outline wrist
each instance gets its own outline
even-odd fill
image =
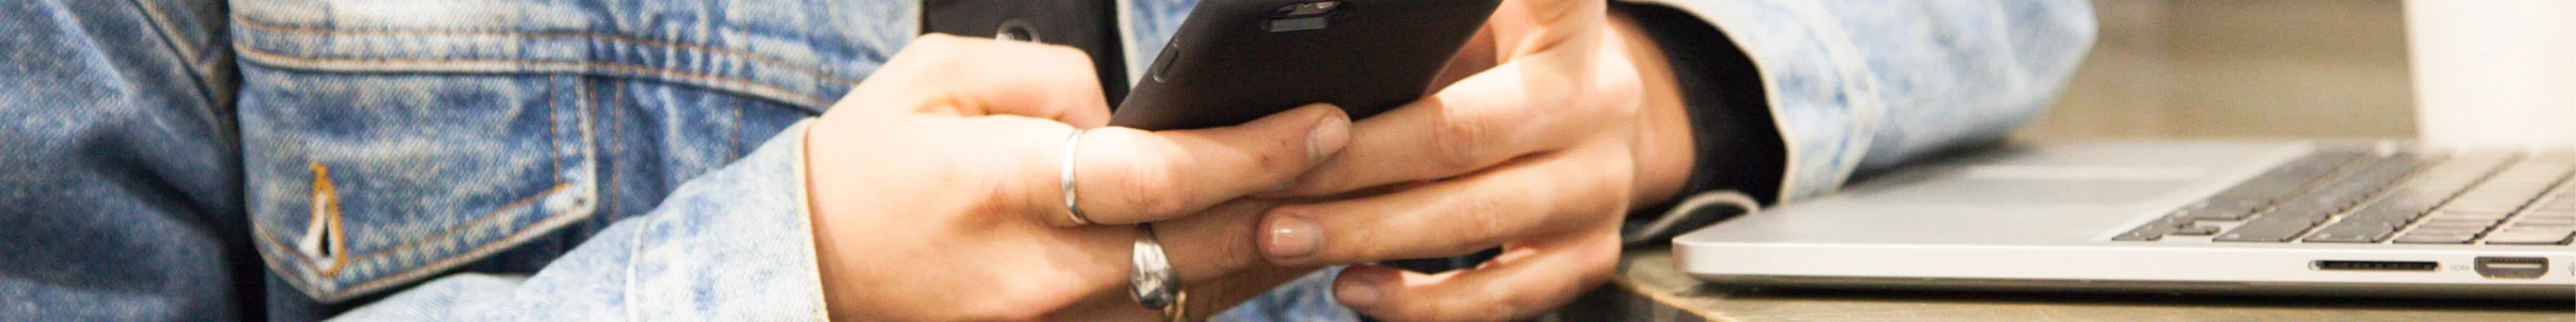
[[[1686,103],[1668,60],[1661,48],[1622,10],[1610,10],[1610,27],[1613,41],[1608,45],[1631,62],[1628,66],[1635,69],[1641,85],[1641,105],[1637,117],[1635,155],[1635,175],[1632,205],[1645,206],[1660,204],[1679,195],[1689,182],[1689,175],[1697,160],[1694,138]]]
[[[843,152],[835,130],[842,129],[830,118],[819,118],[811,121],[803,133],[793,134],[804,136],[801,156],[805,157],[802,183],[808,197],[806,209],[814,240],[816,266],[827,315],[845,315],[863,311],[854,307],[861,301],[852,272],[842,255],[845,251],[839,241],[850,236],[839,234],[843,226],[852,224],[844,216],[832,216],[848,207],[845,198],[823,198],[819,196],[843,195],[842,180],[828,180],[831,176],[839,174],[841,169],[833,167],[834,163],[824,161],[839,158]],[[832,316],[833,320],[845,317]]]

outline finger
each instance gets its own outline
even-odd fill
[[[1129,128],[1103,127],[1084,132],[1072,148],[1074,202],[1086,219],[1095,224],[1124,224],[1162,220],[1182,216],[1233,198],[1281,189],[1301,173],[1340,150],[1348,140],[1349,120],[1338,108],[1318,104],[1279,113],[1241,125],[1203,129],[1149,132]],[[1056,191],[1029,195],[1046,197],[1029,201],[1053,206],[1059,211],[1039,216],[1046,222],[1064,225],[1078,224],[1065,209],[1062,188],[1063,156],[1041,158],[1027,168],[1045,170],[1028,173],[1031,191]]]
[[[1498,321],[1524,319],[1560,306],[1605,281],[1615,269],[1619,250],[1614,234],[1605,229],[1598,233],[1568,234],[1561,239],[1545,240],[1514,248],[1492,262],[1474,269],[1426,274],[1384,266],[1364,265],[1348,267],[1336,278],[1335,298],[1343,305],[1365,315],[1392,321]]]
[[[1386,184],[1444,178],[1475,171],[1525,155],[1559,149],[1601,133],[1633,114],[1634,107],[1615,97],[1589,97],[1587,87],[1596,85],[1551,69],[1549,59],[1531,59],[1508,63],[1464,79],[1431,97],[1354,123],[1351,145],[1341,154],[1303,175],[1292,188],[1264,196],[1315,196],[1336,194]]]
[[[1591,227],[1606,214],[1614,214],[1624,209],[1631,165],[1604,154],[1612,149],[1576,150],[1534,157],[1501,165],[1490,171],[1377,196],[1310,204],[1275,206],[1264,216],[1259,244],[1265,257],[1272,263],[1291,266],[1337,264],[1462,255],[1530,236]]]
[[[1207,317],[1261,294],[1275,286],[1303,275],[1313,268],[1295,268],[1267,265],[1253,248],[1253,237],[1259,216],[1272,202],[1258,199],[1235,199],[1190,216],[1155,223],[1151,226],[1172,268],[1186,287],[1189,320]],[[1160,317],[1159,312],[1142,310],[1126,291],[1132,263],[1124,260],[1070,261],[1088,264],[1096,268],[1086,269],[1085,280],[1106,281],[1095,298],[1076,304],[1077,309],[1057,317],[1069,320],[1136,320]],[[1112,240],[1113,244],[1091,243],[1087,253],[1115,255],[1122,259],[1132,255],[1135,230],[1128,227],[1104,226],[1084,226],[1070,231],[1084,235],[1084,240]]]
[[[1598,40],[1586,33],[1604,25],[1607,20],[1607,1],[1597,0],[1510,0],[1497,8],[1488,21],[1498,39],[1497,54],[1505,60],[1552,51],[1557,48],[1569,46],[1590,46],[1589,42]]]
[[[1266,294],[1286,283],[1294,282],[1302,284],[1311,283],[1300,279],[1316,270],[1308,268],[1265,267],[1222,277],[1218,279],[1202,282],[1188,288],[1190,298],[1188,316],[1184,321],[1203,321],[1229,309]],[[1329,291],[1330,278],[1319,278],[1314,281],[1322,291]]]
[[[1184,283],[1208,282],[1260,268],[1271,267],[1260,255],[1255,240],[1261,213],[1273,206],[1272,202],[1254,199],[1237,199],[1210,208],[1204,212],[1176,219],[1156,222],[1152,225],[1169,261]]]
[[[931,34],[916,39],[871,75],[871,79],[943,80],[897,84],[863,84],[846,95],[850,97],[869,95],[893,98],[879,101],[897,103],[854,108],[884,109],[878,112],[904,112],[964,116],[1014,115],[1054,120],[1085,128],[1105,125],[1109,115],[1108,104],[1086,52],[1066,46]],[[869,101],[844,98],[843,102]]]

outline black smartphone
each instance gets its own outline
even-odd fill
[[[1342,108],[1356,120],[1423,98],[1436,78],[1498,6],[1501,0],[1206,0],[1198,4],[1114,112],[1110,125],[1152,130],[1205,128],[1238,124],[1311,103],[1330,103]]]

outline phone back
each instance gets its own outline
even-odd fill
[[[1306,104],[1330,103],[1342,108],[1356,120],[1424,97],[1434,79],[1490,15],[1501,0],[1210,0],[1201,2],[1114,113],[1111,125],[1153,130],[1202,128],[1238,124]]]

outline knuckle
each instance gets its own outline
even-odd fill
[[[1495,139],[1496,126],[1484,114],[1453,106],[1443,112],[1440,124],[1432,132],[1435,142],[1431,142],[1436,147],[1434,161],[1448,169],[1471,169],[1479,165],[1479,157]]]
[[[1634,120],[1642,113],[1643,105],[1642,94],[1610,90],[1605,90],[1588,93],[1581,98],[1571,99],[1568,103],[1582,104],[1569,106],[1585,106],[1589,108],[1575,109],[1578,113],[1590,114],[1587,116],[1572,116],[1594,124],[1613,124]]]
[[[969,176],[963,183],[979,198],[971,212],[982,214],[1009,214],[1032,213],[1024,201],[1034,198],[1035,193],[1021,190],[1026,180],[1003,175],[988,175]],[[1053,216],[1039,216],[1039,222],[1054,224]]]
[[[1604,175],[1586,181],[1591,184],[1584,190],[1601,193],[1601,197],[1574,201],[1583,204],[1572,210],[1587,214],[1609,215],[1622,213],[1625,209],[1625,201],[1630,199],[1631,195],[1636,192],[1631,190],[1634,180],[1629,166],[1615,164],[1604,167]]]
[[[1499,244],[1509,236],[1510,225],[1506,221],[1509,216],[1502,215],[1506,208],[1503,199],[1482,194],[1463,194],[1451,199],[1446,218],[1454,218],[1458,221],[1463,244],[1451,246],[1460,249],[1479,249],[1485,246]]]
[[[1121,170],[1121,176],[1125,182],[1120,192],[1121,204],[1140,215],[1158,215],[1175,213],[1185,210],[1186,200],[1182,196],[1180,177],[1169,165],[1169,161],[1157,158],[1139,158]]]

